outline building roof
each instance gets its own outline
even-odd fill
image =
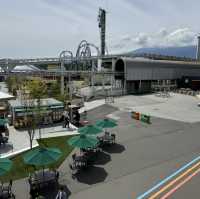
[[[200,62],[190,61],[182,61],[166,60],[157,60],[145,58],[141,57],[142,58],[135,57],[137,58],[129,57],[122,57],[118,59],[118,60],[120,59],[124,61],[125,62],[136,62],[151,63],[160,63],[163,64],[161,63],[171,64],[190,66],[189,65],[200,67]]]
[[[40,71],[40,69],[32,65],[18,65],[14,67],[12,71],[13,72],[14,72],[21,71],[19,72],[25,71],[23,72],[28,71]]]
[[[47,98],[45,99],[41,99],[41,106],[46,106],[44,107],[49,106],[63,106],[63,103],[62,102],[57,100],[53,98]],[[21,100],[17,99],[15,100],[10,100],[9,103],[11,107],[16,108],[24,107],[24,106]],[[37,105],[37,100],[34,100],[34,105]],[[29,99],[28,101],[30,101]]]
[[[15,98],[14,96],[4,92],[0,91],[0,100],[7,100]]]

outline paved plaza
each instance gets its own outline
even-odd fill
[[[174,96],[165,99],[157,97],[153,95],[137,96],[127,96],[116,99],[114,104],[105,104],[88,111],[87,119],[92,123],[101,118],[108,116],[114,118],[118,121],[118,126],[110,131],[116,133],[116,145],[111,147],[104,148],[103,152],[99,154],[98,160],[95,162],[94,166],[76,176],[77,178],[73,179],[68,165],[71,161],[71,157],[68,157],[63,163],[59,169],[60,173],[60,178],[59,183],[65,186],[69,198],[74,199],[84,198],[91,199],[109,198],[110,199],[135,198],[141,199],[148,198],[153,194],[158,193],[165,184],[152,191],[143,198],[142,195],[169,176],[200,155],[200,135],[199,131],[200,127],[200,111],[197,105],[198,101],[195,97],[173,94]],[[170,198],[184,199],[185,198],[195,198],[200,194],[199,183],[199,172],[192,180],[185,184],[171,195]],[[28,184],[26,179],[22,179],[14,182],[14,191],[17,198],[23,199],[27,199],[29,191]],[[131,118],[130,111],[135,110],[145,110],[144,112],[154,116],[151,119],[151,124],[146,124]],[[47,198],[51,199],[55,198],[55,193],[49,193]],[[166,191],[156,198],[161,198]],[[151,107],[156,105],[157,109]],[[172,114],[176,112],[176,117]],[[189,177],[189,172],[185,177]],[[199,169],[199,165],[195,170]],[[178,176],[184,172],[183,170]],[[180,182],[176,182],[175,186]]]
[[[156,117],[187,122],[193,123],[196,122],[200,122],[200,107],[197,106],[200,101],[200,99],[196,97],[192,96],[184,95],[182,94],[170,93],[170,97],[166,98],[160,97],[154,94],[139,96],[129,95],[131,96],[125,96],[118,98],[115,99],[115,101],[114,106],[119,107],[120,110],[130,111],[132,110],[151,115]]]

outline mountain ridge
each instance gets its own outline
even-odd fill
[[[174,47],[159,47],[141,48],[137,49],[127,53],[127,54],[131,54],[131,55],[147,53],[148,54],[156,54],[165,56],[169,56],[184,57],[195,59],[196,57],[196,55],[197,47],[193,45],[189,45],[191,46]]]

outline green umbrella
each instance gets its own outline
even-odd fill
[[[83,134],[77,136],[75,136],[71,138],[68,140],[68,144],[75,147],[85,149],[95,147],[99,141],[98,140],[97,138],[91,136],[87,136]]]
[[[113,127],[117,126],[117,125],[116,121],[115,121],[111,119],[106,118],[102,120],[98,120],[96,123],[97,126],[103,128],[113,128]]]
[[[93,135],[98,134],[102,132],[102,129],[94,125],[88,125],[84,127],[78,129],[78,132],[81,134],[89,135]]]
[[[8,172],[8,170],[9,172],[12,166],[12,161],[6,158],[0,158],[0,176],[1,176]]]
[[[8,120],[6,119],[0,119],[0,126],[3,126],[7,124],[8,122]]]
[[[55,162],[60,158],[62,154],[60,150],[56,148],[37,148],[33,150],[32,150],[24,155],[23,158],[25,163],[28,164],[38,166],[45,166],[51,164]]]

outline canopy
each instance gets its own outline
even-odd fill
[[[0,126],[5,126],[8,122],[8,120],[4,118],[5,119],[0,119]]]
[[[108,118],[106,118],[102,120],[98,120],[96,123],[97,126],[103,128],[112,128],[116,126],[117,126],[117,125],[116,121]]]
[[[0,101],[5,100],[7,100],[15,98],[14,96],[4,92],[0,91]]]
[[[68,144],[75,147],[84,149],[91,148],[95,147],[98,143],[99,142],[97,138],[89,136],[87,136],[83,134],[82,134],[78,136],[75,136],[71,138],[68,140]]]
[[[94,125],[87,125],[87,126],[79,128],[78,131],[80,134],[91,135],[93,135],[98,134],[102,132],[102,129]]]
[[[9,172],[12,166],[12,161],[6,158],[0,158],[0,176],[2,176],[8,172],[8,170]]]
[[[32,150],[24,155],[23,158],[25,163],[28,164],[38,166],[45,166],[51,164],[55,162],[60,158],[62,154],[60,150],[57,148],[39,148]]]

